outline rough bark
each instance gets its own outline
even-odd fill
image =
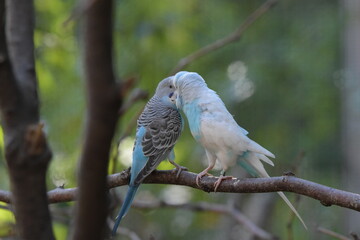
[[[77,240],[86,239],[104,239],[107,211],[107,185],[106,178],[108,169],[109,153],[112,139],[115,131],[121,100],[119,87],[116,83],[113,71],[112,52],[112,1],[106,0],[98,0],[96,1],[87,1],[88,7],[84,17],[83,31],[84,53],[85,72],[87,96],[87,111],[84,141],[79,169],[79,188],[77,209],[75,219],[75,224],[72,238]]]
[[[39,121],[39,103],[37,91],[37,82],[35,70],[33,34],[34,26],[34,16],[33,1],[10,0],[6,1],[2,0],[0,8],[1,12],[0,49],[0,100],[1,122],[5,136],[5,156],[11,181],[12,201],[14,208],[18,235],[23,239],[54,239],[47,202],[46,187],[46,170],[51,157],[51,152],[47,146],[45,134],[42,130],[43,126]]]

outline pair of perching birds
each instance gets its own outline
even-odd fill
[[[174,162],[174,156],[173,148],[183,129],[183,121],[179,110],[183,111],[187,118],[191,132],[196,141],[204,147],[209,164],[207,168],[197,175],[196,181],[199,186],[200,179],[214,167],[217,159],[221,164],[222,168],[220,176],[215,183],[215,191],[225,178],[225,171],[236,163],[240,165],[250,174],[255,177],[269,177],[261,161],[274,165],[268,157],[275,158],[272,153],[247,137],[248,132],[237,124],[216,92],[208,88],[203,78],[198,73],[182,71],[173,76],[166,78],[159,83],[154,96],[148,102],[138,120],[131,172],[129,188],[122,206],[114,224],[112,235],[115,235],[120,222],[129,209],[139,186],[143,181],[163,160],[168,159],[180,172],[183,168]],[[306,228],[305,224],[297,211],[282,192],[277,192],[295,214]]]

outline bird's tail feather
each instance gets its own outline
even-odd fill
[[[307,230],[307,227],[305,223],[301,217],[300,215],[295,208],[288,199],[283,192],[277,192],[278,194],[285,202],[297,217],[303,225],[306,230]]]
[[[263,177],[267,178],[271,177],[269,176],[260,160],[261,159],[263,159],[256,153],[250,153],[246,158],[242,158],[238,161],[241,166],[249,173],[253,176],[256,177]],[[294,213],[303,225],[306,230],[308,228],[307,227],[300,215],[295,208],[288,199],[283,192],[277,192],[279,195],[285,202]]]
[[[116,234],[117,229],[122,219],[127,213],[130,208],[133,201],[135,195],[139,186],[130,186],[127,192],[125,199],[117,217],[112,231],[112,236],[115,236]]]

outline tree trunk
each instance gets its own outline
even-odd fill
[[[122,100],[119,86],[116,82],[113,70],[112,53],[112,39],[113,25],[112,21],[113,9],[112,10],[113,2],[110,0],[99,0],[95,1],[89,0],[85,2],[83,37],[84,47],[85,75],[87,95],[87,111],[85,131],[85,139],[80,160],[79,179],[79,193],[76,209],[75,224],[72,239],[80,240],[94,239],[104,239],[106,233],[105,226],[108,207],[107,196],[107,179],[109,156],[111,142],[115,132],[118,114]]]
[[[48,206],[46,186],[46,170],[51,157],[51,153],[47,145],[45,135],[42,129],[43,125],[39,121],[39,103],[37,91],[37,82],[35,70],[33,34],[34,26],[34,17],[33,0],[7,0],[5,9],[5,0],[0,0],[0,19],[1,23],[0,38],[0,105],[1,121],[5,135],[5,155],[11,181],[12,200],[15,210],[15,215],[18,235],[23,239],[29,240],[34,239],[43,240],[54,239]]]

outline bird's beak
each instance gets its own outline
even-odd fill
[[[175,105],[176,104],[177,94],[177,92],[174,92],[172,96],[170,97],[171,103],[172,101]]]

